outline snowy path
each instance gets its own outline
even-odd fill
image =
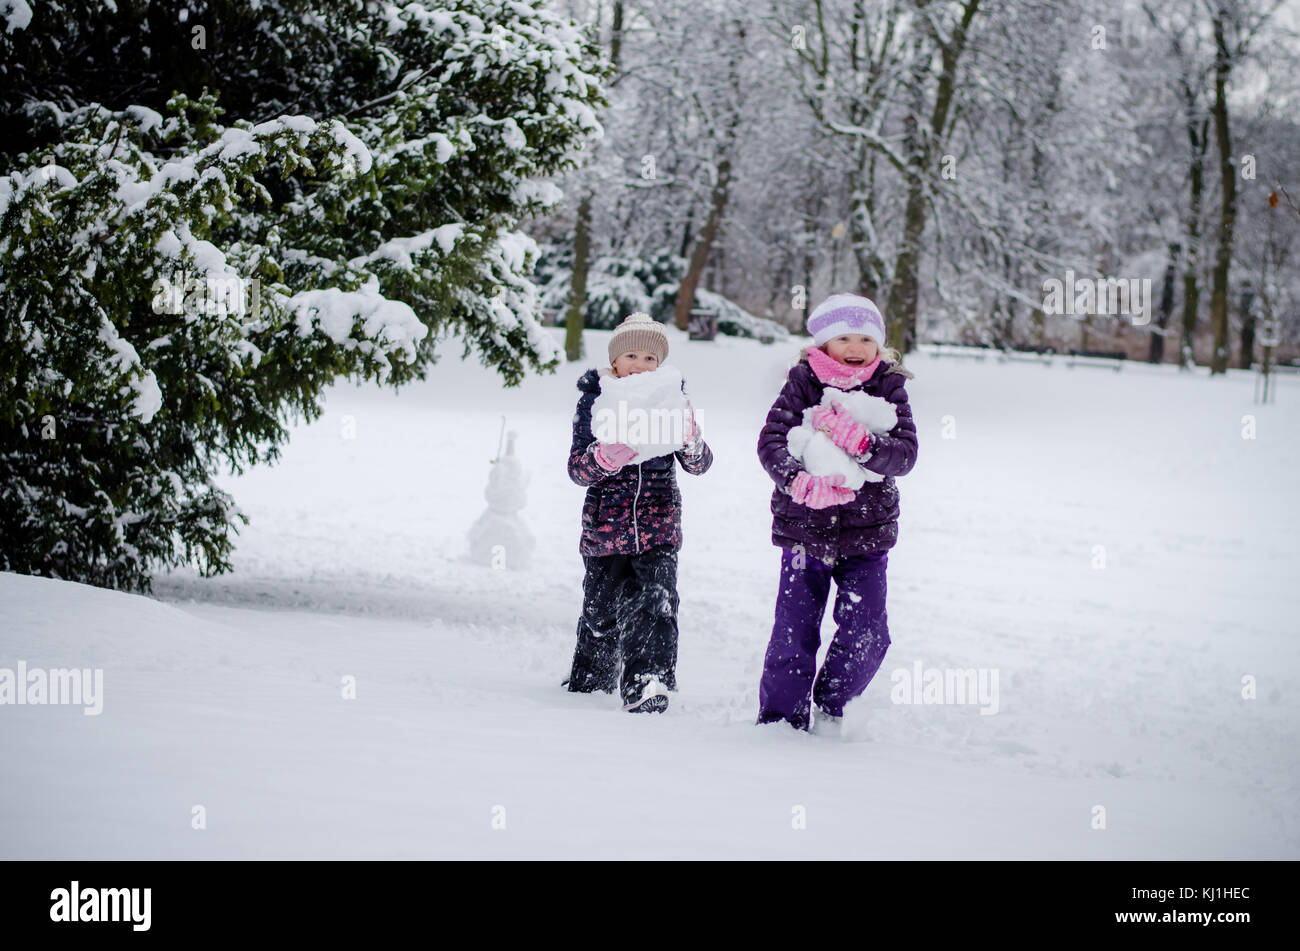
[[[483,368],[445,359],[426,382],[396,394],[346,386],[332,390],[324,419],[296,431],[280,465],[227,481],[253,522],[238,541],[234,575],[203,580],[186,570],[158,580],[155,600],[0,573],[0,665],[104,667],[104,714],[93,718],[67,707],[0,707],[0,750],[8,779],[0,796],[0,855],[7,857],[463,857],[518,856],[1300,858],[1300,741],[1296,476],[1300,466],[1300,380],[1283,379],[1276,406],[1254,407],[1248,375],[1211,380],[1142,365],[1111,371],[914,358],[911,391],[921,442],[918,467],[902,481],[902,537],[890,560],[891,650],[875,683],[849,711],[847,743],[754,726],[758,675],[771,621],[778,553],[768,542],[770,485],[753,452],[758,429],[793,354],[741,340],[694,344],[675,334],[670,360],[682,368],[717,463],[702,479],[682,475],[686,543],[681,558],[681,690],[664,718],[627,717],[611,696],[571,696],[558,687],[571,653],[582,569],[575,546],[582,493],[564,474],[576,369],[505,392]],[[525,516],[539,543],[531,572],[496,571],[462,562],[466,530],[478,514],[503,412],[532,478]],[[890,673],[913,666],[997,669],[1000,712],[982,717],[976,707],[890,704]],[[1242,415],[1257,416],[1258,438],[1241,439]],[[356,677],[357,700],[340,699],[341,677]],[[189,828],[193,805],[206,807],[207,830]],[[1258,699],[1241,699],[1244,675],[1258,678]],[[1106,807],[1107,829],[1089,827],[1095,805]],[[342,416],[355,418],[356,439],[340,437]],[[588,333],[590,353],[603,350],[605,334]],[[491,828],[495,806],[504,807],[505,830]],[[952,416],[957,438],[942,439],[944,416]]]

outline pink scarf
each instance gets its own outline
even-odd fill
[[[822,382],[827,385],[846,390],[870,379],[881,360],[880,353],[870,364],[854,367],[839,362],[817,347],[810,347],[805,350],[811,367]]]

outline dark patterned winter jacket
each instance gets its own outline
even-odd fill
[[[787,380],[768,415],[758,441],[758,453],[761,464],[776,483],[771,500],[773,544],[787,549],[800,544],[807,555],[832,564],[837,558],[888,550],[897,542],[899,497],[894,478],[910,472],[917,456],[917,434],[903,381],[911,373],[882,359],[870,379],[849,389],[883,397],[893,403],[899,420],[889,433],[872,435],[871,449],[861,466],[886,477],[880,482],[866,482],[850,502],[816,510],[793,501],[788,486],[804,465],[788,451],[787,433],[802,424],[804,409],[821,401],[825,386],[804,357],[787,373]]]
[[[581,517],[582,530],[579,549],[582,556],[605,556],[617,554],[638,554],[652,547],[667,545],[678,551],[682,546],[681,499],[675,475],[677,461],[691,474],[702,474],[712,465],[713,455],[707,444],[701,442],[701,451],[694,458],[681,451],[625,466],[612,475],[595,461],[593,454],[597,444],[592,430],[592,406],[600,391],[600,371],[591,368],[578,380],[577,387],[582,392],[573,420],[573,432],[568,464],[569,477],[579,485],[588,486]]]

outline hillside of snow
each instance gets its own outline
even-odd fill
[[[680,689],[663,717],[625,715],[615,697],[564,692],[580,601],[579,512],[584,492],[565,473],[578,376],[603,355],[609,332],[586,332],[589,360],[507,391],[484,367],[445,356],[426,381],[395,392],[344,384],[331,389],[324,418],[296,429],[280,463],[222,481],[252,520],[238,540],[234,574],[206,580],[184,570],[157,579],[154,598],[0,573],[0,669],[102,668],[102,713],[53,704],[0,704],[0,857],[25,859],[642,857],[1235,859],[1300,857],[1300,691],[1297,475],[1300,465],[1300,376],[1280,379],[1275,405],[1253,404],[1251,375],[1131,365],[1121,370],[913,355],[909,391],[921,441],[916,468],[901,480],[900,540],[889,559],[890,652],[865,697],[848,707],[841,741],[755,724],[759,675],[772,620],[780,552],[769,543],[771,484],[755,456],[758,431],[796,349],[732,337],[693,343],[671,328],[669,363],[680,369],[716,464],[702,477],[679,474],[685,510],[680,570]],[[529,480],[523,518],[537,543],[528,572],[481,566],[465,558],[504,419]],[[997,706],[891,703],[892,679],[918,668],[996,671]]]

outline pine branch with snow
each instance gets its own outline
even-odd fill
[[[147,591],[152,568],[195,561],[204,574],[226,571],[241,513],[212,479],[221,464],[236,469],[275,459],[294,417],[317,418],[325,388],[340,376],[397,385],[424,376],[436,359],[435,342],[453,334],[510,383],[557,363],[557,351],[536,320],[535,246],[518,228],[522,219],[555,203],[559,193],[537,179],[573,163],[572,152],[601,131],[592,109],[602,102],[604,67],[588,37],[540,4],[484,0],[397,4],[278,0],[257,6],[219,1],[195,8],[179,33],[152,6],[125,2],[42,5],[0,39],[0,305],[9,317],[0,340],[0,363],[16,384],[0,409],[0,567]],[[191,28],[243,38],[178,55],[177,43]],[[86,54],[71,62],[59,52],[75,45]]]

